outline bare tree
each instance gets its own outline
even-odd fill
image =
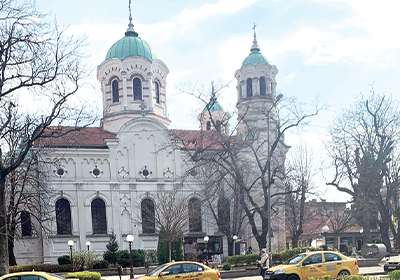
[[[3,158],[9,150],[5,141],[1,141],[0,158],[0,276],[8,272],[8,243],[6,197],[7,177],[23,163],[35,141],[43,137],[61,136],[59,132],[45,130],[52,125],[68,124],[72,128],[91,124],[95,119],[92,114],[85,114],[85,102],[72,104],[70,100],[78,90],[87,76],[86,68],[81,62],[84,57],[80,50],[85,38],[77,38],[67,37],[64,29],[59,29],[56,23],[47,22],[44,15],[36,11],[34,1],[28,0],[21,2],[13,0],[5,0],[0,2],[0,104],[3,109],[1,113],[2,123],[0,129],[1,139],[14,131],[13,122],[16,99],[25,100],[38,100],[40,104],[17,115],[18,120],[24,120],[18,124],[18,130],[24,133],[24,138],[20,140],[18,150],[11,157]]]
[[[335,119],[330,128],[331,141],[327,145],[335,172],[333,179],[326,184],[333,186],[338,190],[351,195],[357,220],[363,228],[367,242],[372,240],[371,229],[379,227],[382,239],[386,246],[390,250],[389,230],[391,221],[390,206],[390,199],[385,201],[382,196],[385,178],[388,174],[388,165],[393,155],[393,150],[399,139],[400,123],[399,103],[388,96],[375,94],[374,91],[366,100],[362,95],[349,109],[344,109]]]
[[[350,209],[337,207],[333,206],[333,208],[331,207],[324,207],[325,209],[324,214],[328,219],[329,223],[329,227],[334,234],[334,248],[338,248],[337,243],[336,245],[337,239],[338,238],[336,238],[339,233],[344,232],[348,229],[353,227],[356,223],[352,214],[352,212]]]
[[[144,221],[142,211],[142,224],[147,221],[151,221],[154,217],[155,227],[155,232],[162,236],[168,242],[169,250],[169,261],[172,262],[172,243],[183,236],[184,232],[186,232],[188,227],[188,202],[184,194],[183,194],[173,190],[169,191],[158,192],[152,197],[154,200],[154,212],[148,210],[148,215]],[[152,212],[155,215],[152,217]]]
[[[276,99],[269,96],[245,103],[246,107],[238,117],[238,123],[231,134],[225,135],[218,127],[218,122],[214,119],[208,104],[217,98],[220,91],[224,86],[217,87],[213,85],[210,98],[206,100],[203,93],[198,93],[193,90],[189,92],[203,102],[208,110],[212,125],[214,129],[209,131],[202,131],[203,136],[194,140],[195,148],[186,144],[191,143],[189,139],[183,139],[182,135],[176,135],[177,139],[181,138],[183,147],[189,154],[196,165],[216,164],[225,175],[227,179],[235,183],[230,185],[238,196],[242,208],[260,249],[266,247],[267,235],[269,231],[269,214],[268,207],[274,203],[281,203],[285,193],[283,186],[279,189],[279,177],[283,178],[284,158],[288,148],[283,141],[284,135],[288,131],[305,125],[310,117],[317,115],[321,107],[315,103],[310,112],[306,112],[303,106],[292,99],[287,102],[282,101],[278,103]],[[278,191],[272,193],[273,188]],[[271,193],[272,200],[268,199]],[[276,211],[277,207],[271,211]]]
[[[298,247],[299,238],[303,233],[303,225],[311,218],[306,208],[306,200],[310,194],[314,194],[314,187],[313,178],[316,174],[317,170],[315,160],[313,156],[312,150],[307,148],[306,144],[301,143],[294,151],[289,160],[289,164],[287,166],[287,174],[285,180],[286,190],[287,192],[285,204],[285,212],[287,231],[291,238],[292,248]]]

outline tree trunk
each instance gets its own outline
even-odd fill
[[[8,240],[8,245],[9,261],[9,265],[12,266],[17,265],[17,264],[14,252],[14,239],[11,235],[10,238]]]
[[[7,231],[6,219],[5,198],[5,178],[4,174],[0,173],[0,276],[9,273],[9,264],[8,259],[9,261],[8,250],[8,245],[7,238],[8,240]]]
[[[169,262],[173,261],[172,260],[172,241],[168,241],[169,251]]]
[[[230,256],[234,255],[234,243],[233,239],[229,238],[227,239],[228,249],[228,256]]]

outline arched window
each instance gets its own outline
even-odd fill
[[[197,198],[193,198],[188,201],[189,218],[189,231],[192,232],[201,232],[202,230],[201,210],[201,203],[199,199]]]
[[[57,234],[60,235],[71,235],[72,233],[71,218],[71,210],[69,201],[63,198],[60,199],[56,201],[56,214]]]
[[[142,84],[140,79],[138,78],[134,78],[133,81],[133,89],[134,101],[141,101],[142,99]]]
[[[266,82],[264,77],[260,77],[260,95],[265,96],[266,96]]]
[[[217,224],[220,232],[225,233],[229,231],[230,227],[230,204],[228,199],[224,197],[223,197],[218,200],[218,222]]]
[[[249,97],[253,96],[252,89],[252,80],[253,79],[249,78],[247,80],[247,84],[246,82],[247,86],[246,89],[247,97]]]
[[[156,103],[159,104],[160,102],[160,87],[158,82],[155,82],[155,91]]]
[[[206,129],[209,130],[211,130],[211,121],[207,121],[207,125]]]
[[[22,234],[23,237],[32,236],[32,226],[30,213],[25,211],[22,211],[20,215],[21,226],[21,230]]]
[[[117,80],[113,80],[112,83],[112,102],[114,103],[119,102],[119,84]]]
[[[142,227],[143,233],[155,233],[155,213],[154,202],[150,199],[147,198],[142,201],[141,205],[142,223]]]
[[[92,201],[91,206],[92,220],[92,224],[93,234],[107,234],[106,216],[106,212],[105,203],[102,199],[98,198],[97,198]]]

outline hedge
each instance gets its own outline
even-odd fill
[[[144,265],[145,255],[145,254],[144,250],[138,249],[134,249],[136,250],[132,250],[132,265],[135,267],[139,267]],[[116,253],[117,262],[120,266],[125,267],[129,267],[130,265],[130,260],[129,251],[127,250],[121,250]]]
[[[109,264],[110,263],[106,260],[96,260],[98,261],[94,261],[93,264],[93,269],[99,269],[108,268]]]
[[[64,265],[52,264],[31,264],[29,265],[23,265],[11,266],[9,270],[10,272],[11,273],[29,271],[35,270],[36,271],[42,271],[52,273],[56,273],[72,271],[72,266],[69,264]]]
[[[227,263],[235,265],[251,265],[256,264],[256,262],[259,258],[259,254],[248,254],[246,255],[239,255],[229,256],[226,260]]]
[[[98,272],[75,272],[73,273],[69,273],[62,276],[68,279],[69,278],[77,278],[80,280],[101,280],[101,274]]]
[[[400,270],[395,270],[388,273],[390,279],[393,280],[399,280],[400,278]]]

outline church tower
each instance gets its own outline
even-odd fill
[[[215,97],[212,97],[209,102],[203,110],[201,114],[199,114],[198,119],[200,123],[200,130],[216,130],[221,133],[227,135],[229,134],[229,122],[231,115],[227,112],[225,112],[223,108]]]
[[[276,104],[276,77],[278,70],[276,66],[269,63],[265,56],[261,54],[256,38],[255,25],[254,28],[254,37],[253,44],[251,48],[251,53],[243,60],[242,67],[235,72],[235,77],[237,81],[237,98],[238,120],[239,124],[238,129],[238,134],[242,134],[242,136],[246,136],[250,133],[252,129],[265,127],[266,118],[276,114],[275,106]]]
[[[166,88],[166,78],[169,72],[168,68],[162,61],[158,59],[156,53],[149,43],[139,37],[132,23],[132,17],[130,14],[128,27],[124,37],[112,45],[107,53],[105,61],[98,67],[97,74],[97,78],[101,84],[103,104],[103,117],[101,121],[102,128],[107,131],[117,133],[124,123],[132,119],[139,117],[144,113],[150,118],[159,121],[168,128],[171,121],[168,118],[167,111]]]

